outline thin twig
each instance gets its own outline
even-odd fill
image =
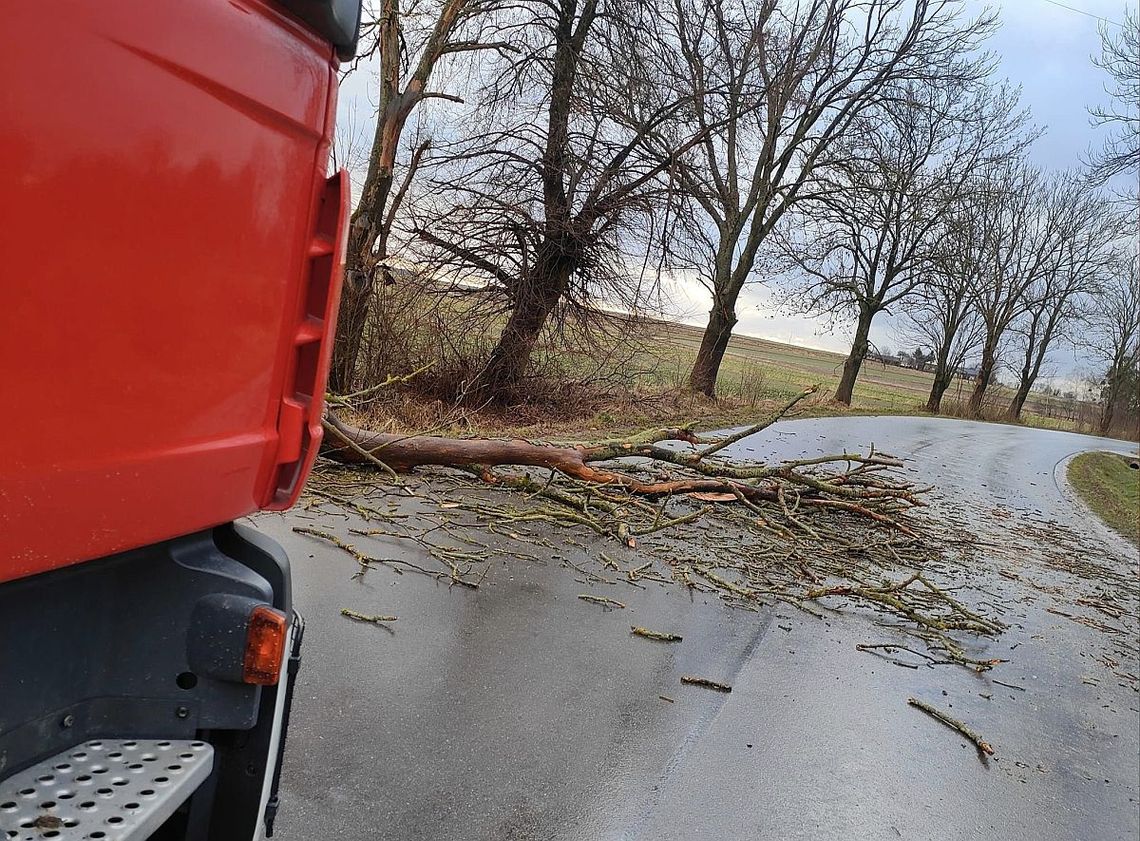
[[[376,624],[381,624],[398,621],[398,616],[372,615],[363,614],[347,608],[342,608],[340,612],[343,616],[357,621]]]
[[[721,692],[728,693],[732,692],[732,686],[702,677],[688,676],[681,676],[680,682],[684,684],[699,686]]]
[[[672,633],[655,631],[639,626],[631,626],[631,633],[648,639],[665,642],[682,642],[682,636]]]
[[[994,748],[978,734],[959,720],[921,700],[912,697],[908,699],[908,704],[916,707],[960,733],[972,742],[982,752],[987,755],[994,755]]]
[[[584,601],[601,605],[607,607],[614,607],[622,609],[626,608],[625,604],[619,601],[607,597],[588,594],[579,594],[577,598]]]

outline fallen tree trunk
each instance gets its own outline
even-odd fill
[[[541,492],[559,502],[579,507],[563,495],[495,472],[495,467],[534,467],[548,469],[581,484],[652,498],[688,495],[712,497],[711,502],[778,503],[790,519],[800,507],[824,507],[848,511],[914,537],[914,532],[892,515],[908,507],[921,504],[908,483],[876,481],[872,471],[902,466],[900,460],[872,451],[866,455],[849,453],[776,463],[734,463],[713,457],[727,447],[774,424],[816,388],[801,393],[760,422],[724,437],[706,440],[687,427],[648,430],[621,441],[561,445],[517,439],[467,439],[371,432],[345,423],[329,412],[322,455],[345,464],[370,464],[392,475],[425,466],[454,467],[477,473],[485,482]],[[810,471],[837,463],[846,463],[848,470],[821,476]],[[653,478],[633,476],[637,469]],[[641,464],[620,461],[640,458]]]
[[[661,441],[698,442],[691,431],[683,429],[663,429],[649,435],[645,443],[630,443],[562,446],[517,439],[467,439],[371,432],[346,424],[330,415],[327,425],[331,433],[322,449],[322,454],[342,463],[370,463],[369,454],[397,472],[424,466],[441,466],[483,468],[506,465],[549,468],[579,480],[601,484],[638,485],[631,480],[616,473],[591,467],[590,462],[608,461],[625,456],[651,456],[654,446]]]
[[[648,430],[625,440],[585,444],[561,445],[516,439],[510,440],[477,438],[464,439],[412,434],[375,433],[344,423],[331,412],[326,413],[325,429],[328,434],[322,446],[322,454],[342,463],[374,463],[379,461],[388,468],[401,471],[421,466],[486,467],[509,465],[551,468],[579,480],[625,486],[634,480],[614,472],[593,468],[589,464],[639,456],[711,473],[707,468],[703,470],[700,462],[731,444],[764,429],[784,416],[801,400],[815,392],[814,387],[798,395],[766,419],[740,432],[711,442],[701,439],[689,427]],[[683,452],[660,446],[666,440],[705,447],[695,452]],[[759,478],[753,471],[733,471],[729,478]]]
[[[797,472],[802,468],[834,462],[855,463],[863,467],[902,467],[900,460],[874,452],[868,455],[845,453],[819,458],[783,462],[777,465],[755,464],[736,466],[722,462],[710,463],[709,457],[740,440],[771,426],[815,388],[799,395],[763,421],[724,438],[710,440],[699,437],[689,427],[648,430],[623,441],[564,445],[516,439],[454,438],[412,434],[374,433],[345,423],[330,413],[326,418],[326,437],[321,454],[344,464],[370,464],[395,472],[423,466],[445,466],[487,470],[500,466],[540,467],[554,470],[576,480],[625,490],[642,495],[657,496],[687,492],[741,492],[748,498],[775,500],[774,489],[766,491],[750,483],[759,480],[782,480],[845,497],[862,498],[898,494],[855,482],[846,473],[827,484]],[[700,474],[694,478],[646,482],[619,471],[594,465],[629,458],[645,459]],[[701,448],[688,451],[662,445],[670,441]]]

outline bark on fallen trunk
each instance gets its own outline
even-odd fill
[[[371,455],[395,471],[405,471],[416,467],[433,465],[484,469],[497,466],[520,466],[553,469],[580,481],[616,486],[638,493],[652,495],[688,490],[721,489],[725,483],[717,481],[644,483],[616,472],[591,466],[590,462],[608,461],[625,456],[651,456],[651,448],[661,441],[698,442],[696,436],[687,429],[663,429],[649,436],[654,440],[641,444],[635,443],[559,446],[522,440],[466,439],[370,432],[330,418],[331,432],[322,448],[322,454],[339,462],[352,464],[369,463]]]

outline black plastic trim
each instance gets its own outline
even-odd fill
[[[349,60],[355,56],[359,35],[362,12],[362,0],[278,0],[278,2],[335,47],[339,58],[345,61]]]

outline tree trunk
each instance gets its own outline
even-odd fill
[[[407,96],[400,95],[400,5],[398,0],[383,0],[380,11],[378,41],[380,54],[379,93],[377,120],[365,181],[356,207],[351,216],[347,248],[345,274],[329,376],[329,390],[334,393],[346,393],[352,390],[364,331],[372,297],[374,267],[385,255],[386,244],[381,244],[379,257],[374,254],[393,180],[394,162],[400,135],[408,114],[419,99],[420,85]]]
[[[412,111],[421,102],[430,76],[464,7],[465,0],[450,0],[441,10],[417,64],[401,90],[403,43],[401,32],[401,10],[399,0],[382,0],[380,5],[378,46],[380,62],[377,122],[366,175],[359,199],[351,218],[346,259],[345,275],[329,379],[330,390],[334,393],[345,393],[352,390],[371,303],[377,268],[388,256],[388,242],[393,216],[422,151],[414,155],[403,188],[392,198],[396,157],[403,130]]]
[[[371,296],[371,284],[366,284],[361,276],[348,276],[347,272],[342,290],[340,306],[328,379],[328,391],[335,394],[346,394],[352,391],[363,332],[363,326],[366,320]]]
[[[950,353],[953,339],[952,335],[943,341],[937,351],[933,383],[926,405],[926,411],[933,414],[940,413],[942,399],[945,392],[950,386],[954,372],[950,368]]]
[[[508,404],[517,400],[520,395],[522,381],[538,338],[566,289],[572,269],[569,259],[556,255],[544,260],[539,260],[527,282],[521,283],[516,293],[512,310],[505,327],[485,366],[467,388],[466,402],[479,404],[490,401],[501,404]]]
[[[351,218],[346,258],[345,281],[343,285],[332,362],[330,368],[330,390],[334,393],[346,393],[353,387],[359,354],[372,300],[377,268],[388,256],[388,233],[384,223],[394,179],[395,156],[399,138],[408,115],[419,99],[419,89],[409,84],[411,92],[394,97],[387,108],[381,111],[368,172],[358,205]]]
[[[975,385],[968,402],[968,413],[970,417],[977,419],[982,417],[983,402],[989,385],[992,379],[996,362],[996,338],[987,337]]]
[[[945,392],[950,387],[952,374],[947,371],[940,374],[936,374],[926,405],[926,411],[933,414],[939,414],[941,409],[941,402]]]
[[[330,376],[330,390],[336,394],[352,390],[364,331],[366,327],[378,271],[383,271],[383,262],[388,256],[390,217],[403,194],[391,199],[394,182],[395,159],[400,136],[410,112],[421,99],[421,84],[412,79],[403,94],[395,95],[387,107],[381,110],[368,172],[358,204],[351,217],[345,271]]]
[[[520,387],[534,347],[553,306],[538,302],[517,305],[513,310],[503,331],[484,368],[471,385],[470,394],[475,403],[481,403],[490,400],[497,403],[511,403],[519,395]]]
[[[1115,412],[1115,399],[1111,398],[1106,401],[1101,413],[1099,427],[1098,431],[1100,435],[1107,436],[1113,424]]]
[[[534,347],[545,324],[566,291],[577,261],[571,255],[582,251],[582,234],[574,230],[566,183],[569,154],[569,123],[581,50],[597,12],[597,0],[587,0],[575,27],[577,0],[560,0],[556,7],[555,48],[552,65],[546,136],[540,169],[543,188],[544,233],[529,271],[524,267],[513,289],[509,319],[485,366],[467,388],[466,402],[483,403],[491,400],[501,404],[515,402]],[[590,224],[581,225],[581,231],[589,232]]]
[[[369,464],[368,454],[373,454],[392,470],[406,471],[415,467],[431,465],[474,468],[486,471],[491,467],[508,465],[539,467],[554,470],[572,478],[596,484],[622,488],[650,495],[662,495],[677,492],[721,490],[736,484],[717,477],[643,482],[613,471],[590,466],[592,462],[608,461],[630,455],[638,455],[649,458],[668,457],[657,445],[660,441],[678,440],[693,444],[700,440],[688,428],[655,430],[644,434],[644,440],[610,444],[561,446],[524,440],[474,439],[458,439],[433,436],[370,432],[338,421],[331,421],[330,435],[322,445],[322,454],[342,463]],[[691,454],[679,453],[674,458],[679,462]]]
[[[709,315],[709,320],[702,338],[702,342],[690,374],[689,386],[692,391],[703,394],[708,397],[715,397],[715,389],[720,367],[735,325],[737,320],[734,308],[736,295],[730,295],[725,297],[714,297],[714,303]]]
[[[1034,346],[1035,331],[1030,336],[1030,344],[1027,349],[1023,367],[1020,374],[1018,387],[1012,399],[1007,413],[1010,420],[1019,421],[1025,403],[1029,393],[1039,374],[1053,334],[1053,325],[1049,325],[1038,346]]]
[[[1050,313],[1045,323],[1041,324],[1043,310],[1036,310],[1032,312],[1029,328],[1026,334],[1026,345],[1022,368],[1019,374],[1018,386],[1007,410],[1007,419],[1018,422],[1029,392],[1039,373],[1042,362],[1050,344],[1063,301],[1061,301],[1055,312]],[[1044,328],[1039,336],[1039,327]]]
[[[328,390],[335,394],[346,394],[353,390],[360,349],[371,303],[373,283],[370,273],[361,269],[359,259],[351,259],[351,252],[346,264],[329,375]]]
[[[373,211],[369,211],[363,197],[352,220],[333,351],[329,376],[329,390],[333,393],[345,394],[353,390],[363,337],[371,308],[377,272],[387,255],[387,236],[379,235],[377,226],[373,224],[372,217],[383,212],[391,183],[390,171],[388,176],[381,179],[381,192],[372,197],[372,202],[379,202]]]
[[[1101,414],[1098,432],[1102,435],[1107,435],[1111,429],[1115,419],[1122,392],[1122,377],[1123,361],[1119,353],[1110,367],[1103,392],[1104,405]]]
[[[1032,386],[1032,380],[1023,374],[1017,389],[1012,399],[1007,413],[1010,420],[1019,421],[1025,403]]]
[[[848,406],[851,405],[854,387],[862,364],[869,350],[869,331],[874,313],[861,307],[854,339],[849,353],[844,363],[842,375],[835,394],[835,400]]]

